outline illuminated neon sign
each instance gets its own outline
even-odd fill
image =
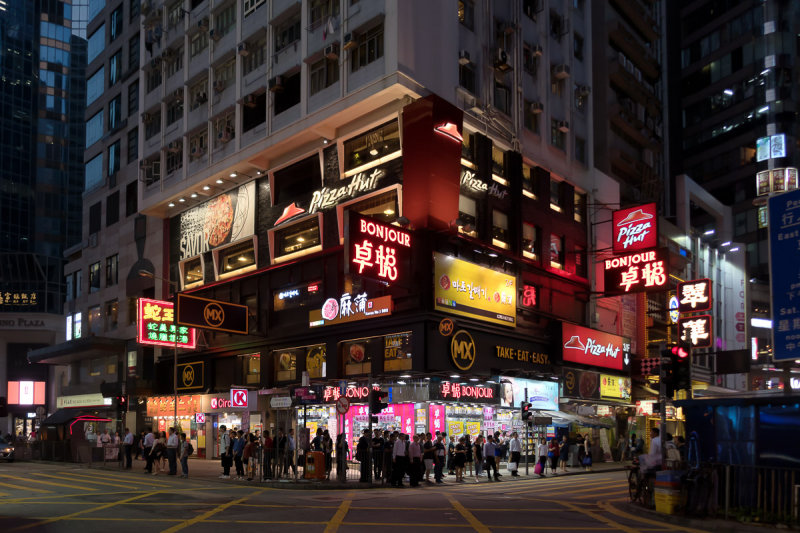
[[[613,295],[640,292],[652,292],[664,290],[668,287],[668,251],[664,248],[614,257],[604,261],[605,279],[604,291],[606,295]]]
[[[411,233],[399,227],[381,222],[372,218],[362,216],[351,211],[348,215],[348,267],[350,272],[365,277],[387,282],[396,282],[404,277],[404,273],[410,269],[412,238]]]
[[[651,203],[622,210],[614,211],[612,215],[613,233],[613,251],[617,253],[648,249],[658,246],[657,211],[656,203]]]
[[[177,347],[191,349],[196,348],[196,339],[195,330],[186,326],[175,326],[173,303],[171,302],[140,298],[138,302],[137,323],[137,343],[147,345],[170,347],[176,347],[176,332],[177,334]]]

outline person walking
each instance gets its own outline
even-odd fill
[[[410,463],[409,468],[409,478],[410,486],[414,487],[418,487],[421,479],[422,467],[422,448],[420,445],[420,435],[414,435],[408,449],[408,455]]]
[[[370,467],[369,463],[370,457],[370,435],[368,429],[364,429],[357,443],[356,452],[356,458],[360,464],[360,477],[359,481],[363,483],[369,482],[369,475]]]
[[[155,441],[155,437],[152,431],[152,428],[148,427],[147,432],[142,441],[143,445],[142,455],[146,462],[145,469],[145,473],[152,473],[153,463],[153,457],[151,454]]]
[[[322,449],[325,459],[325,465],[326,479],[330,479],[330,474],[332,470],[332,459],[333,443],[332,439],[328,430],[323,430]]]
[[[547,462],[548,446],[545,438],[542,438],[538,447],[537,453],[538,457],[538,474],[541,478],[546,477],[545,472],[546,464]]]
[[[239,430],[236,434],[235,440],[233,440],[233,456],[236,472],[236,480],[243,480],[245,475],[243,465],[242,456],[246,441],[243,431]]]
[[[465,441],[465,464],[464,473],[472,477],[473,473],[473,444],[471,440],[471,435],[468,433],[464,435]]]
[[[347,463],[349,451],[349,447],[347,443],[346,433],[341,433],[337,435],[336,449],[337,465],[337,477],[340,482],[346,482],[346,472],[348,468]]]
[[[550,464],[551,474],[557,475],[557,471],[559,452],[559,447],[557,442],[555,438],[551,438],[548,444],[548,457]]]
[[[435,459],[435,449],[431,433],[427,432],[425,436],[425,439],[422,445],[422,454],[425,471],[424,478],[427,484],[431,484],[430,475],[434,465]]]
[[[560,473],[567,473],[567,462],[569,453],[569,449],[568,436],[564,435],[560,444],[559,449],[559,457]]]
[[[584,440],[585,444],[586,453],[584,458],[583,465],[586,471],[592,471],[592,462],[593,462],[591,437],[587,434]],[[660,458],[660,451],[659,453],[659,460]]]
[[[478,435],[473,446],[473,450],[475,465],[475,483],[479,482],[479,478],[483,472],[484,463],[483,448],[484,440],[482,435]]]
[[[177,454],[179,442],[179,438],[175,428],[170,428],[169,433],[169,438],[167,439],[166,448],[167,457],[169,465],[169,470],[168,475],[172,476],[177,475]]]
[[[178,449],[179,459],[181,466],[182,473],[181,478],[188,478],[189,471],[188,466],[188,457],[193,454],[193,446],[185,434],[181,432],[180,439],[180,444]]]
[[[519,462],[521,455],[521,442],[516,431],[512,434],[508,445],[510,454],[510,459],[508,465],[508,469],[513,477],[518,477]]]
[[[151,454],[155,468],[153,475],[159,475],[157,474],[167,471],[164,462],[166,455],[166,438],[164,432],[160,432],[159,436],[151,449]]]
[[[448,475],[455,475],[455,466],[454,462],[455,456],[455,439],[454,435],[450,435],[450,439],[447,445],[447,460]]]
[[[382,484],[391,483],[393,460],[393,448],[396,437],[387,430],[384,430],[383,435],[384,444],[383,449],[383,466],[382,473],[383,471]]]
[[[285,473],[287,463],[286,452],[288,442],[285,434],[282,429],[278,429],[275,446],[276,450],[276,465],[275,478],[278,479],[282,477]]]
[[[273,465],[274,446],[274,442],[271,436],[270,430],[265,430],[263,434],[263,444],[262,469],[263,479],[272,479],[273,474],[272,463]]]
[[[255,453],[257,449],[257,438],[251,434],[244,437],[247,441],[242,452],[242,457],[246,470],[246,478],[248,482],[253,480],[255,469]]]
[[[294,474],[294,477],[297,478],[298,472],[297,467],[295,463],[295,455],[296,445],[294,437],[294,429],[289,427],[287,438],[286,440],[287,444],[287,449],[286,466],[285,473],[288,477],[290,467]]]
[[[486,436],[486,442],[483,447],[483,454],[485,459],[486,471],[489,481],[500,481],[497,469],[496,456],[496,445],[492,436]],[[492,478],[492,470],[494,474]]]
[[[444,438],[442,435],[438,435],[434,444],[434,476],[436,484],[443,484],[443,476],[444,478],[443,470],[446,456],[446,452],[444,442]]]
[[[125,428],[125,436],[123,442],[124,456],[125,460],[124,469],[132,469],[132,450],[134,443],[134,436],[131,432],[129,428]]]
[[[231,440],[226,425],[220,425],[220,432],[221,430],[219,448],[221,461],[221,465],[223,469],[223,473],[219,477],[222,479],[230,479],[230,469],[232,462],[232,457]]]
[[[383,455],[384,441],[381,429],[374,429],[374,436],[371,442],[371,453],[373,465],[373,471],[375,481],[381,480],[383,473]]]
[[[463,475],[466,462],[466,440],[464,437],[460,437],[454,451],[454,458],[456,482],[464,483]]]
[[[398,434],[393,447],[393,474],[392,485],[396,487],[403,487],[403,479],[406,471],[407,463],[407,452],[404,434]]]

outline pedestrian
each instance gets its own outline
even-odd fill
[[[541,477],[545,477],[545,470],[547,459],[548,450],[548,446],[545,438],[542,438],[538,447],[537,453],[538,457],[538,464],[534,471],[539,470],[537,474]]]
[[[464,467],[466,463],[466,440],[462,435],[455,446],[454,455],[456,482],[464,482],[463,477]]]
[[[143,444],[142,455],[146,462],[145,469],[145,473],[152,473],[153,463],[153,457],[151,453],[155,442],[155,437],[152,431],[152,428],[148,427],[147,432],[142,441]]]
[[[578,462],[582,465],[586,454],[586,450],[584,438],[580,433],[578,433],[575,440],[578,448]]]
[[[382,432],[379,428],[374,430],[374,436],[371,442],[371,451],[372,457],[374,478],[376,481],[381,480],[383,473],[383,456],[384,440],[382,436]]]
[[[521,442],[518,437],[518,433],[514,432],[511,436],[511,440],[509,442],[510,459],[508,465],[508,469],[513,477],[518,477],[518,471],[521,454]]]
[[[134,443],[134,435],[131,433],[129,428],[125,428],[125,436],[123,442],[125,462],[124,467],[126,469],[131,469],[132,465],[132,450]]]
[[[287,444],[287,439],[283,429],[278,429],[276,441],[276,469],[275,478],[278,479],[285,475],[285,471],[287,462],[286,454]]]
[[[331,438],[328,430],[327,429],[323,431],[322,448],[325,458],[325,465],[326,479],[330,479],[330,474],[332,470],[332,462],[333,442]]]
[[[464,435],[465,441],[465,466],[464,473],[469,475],[471,477],[473,474],[473,445],[471,441],[471,435],[468,433]]]
[[[337,435],[336,449],[337,467],[337,476],[340,482],[346,482],[346,472],[348,468],[347,462],[349,451],[346,435],[344,432]]]
[[[483,472],[484,463],[483,448],[484,440],[482,435],[479,435],[476,439],[473,448],[473,452],[475,464],[475,481],[478,482],[480,476]]]
[[[384,430],[383,435],[384,442],[383,453],[383,473],[382,484],[391,483],[393,463],[393,449],[396,438],[395,434],[391,434],[388,430]]]
[[[220,451],[221,465],[223,469],[223,473],[219,477],[223,479],[230,479],[230,468],[232,464],[232,453],[231,440],[226,425],[219,425],[220,431],[221,431],[219,449]]]
[[[584,469],[587,471],[591,471],[592,469],[593,458],[592,453],[592,446],[591,437],[587,434],[584,439],[585,449],[586,450],[583,462]]]
[[[409,478],[410,486],[415,487],[419,486],[419,481],[421,480],[422,462],[422,449],[420,445],[420,436],[415,434],[408,448],[409,466]]]
[[[550,464],[551,473],[554,475],[557,475],[557,471],[559,452],[559,447],[557,442],[555,438],[551,438],[548,444],[548,454],[547,454]]]
[[[181,477],[184,478],[188,478],[189,471],[188,466],[188,457],[193,454],[194,449],[193,446],[187,437],[185,433],[180,433],[180,443],[178,451],[182,472]]]
[[[236,437],[233,441],[233,459],[236,471],[236,480],[243,480],[245,475],[242,457],[244,448],[246,444],[246,439],[242,430],[240,430],[236,433]]]
[[[257,440],[255,436],[251,434],[245,436],[246,443],[244,446],[242,454],[242,459],[244,462],[246,470],[246,478],[248,482],[253,480],[255,468],[255,454],[257,447]]]
[[[163,463],[166,456],[166,440],[164,432],[160,432],[159,435],[151,449],[151,455],[153,458],[153,464],[155,468],[153,475],[159,475],[157,474],[167,471]]]
[[[104,432],[100,437],[98,441],[103,448],[104,460],[109,461],[114,460],[116,454],[114,448],[112,447],[113,439],[108,428],[106,428]]]
[[[295,463],[295,455],[296,445],[294,437],[294,429],[289,427],[288,434],[286,440],[287,445],[287,449],[286,466],[285,473],[288,477],[288,472],[290,468],[293,472],[296,479],[297,477],[297,467]]]
[[[483,454],[485,459],[486,471],[489,481],[500,481],[498,471],[497,473],[496,453],[497,451],[493,436],[486,436],[486,442],[483,447]],[[492,470],[494,474],[492,478]]]
[[[360,477],[359,481],[363,483],[369,482],[369,475],[370,467],[369,463],[370,457],[370,434],[368,429],[364,429],[357,443],[356,452],[356,458],[360,464]]]
[[[444,437],[440,434],[436,436],[436,441],[434,444],[434,476],[436,484],[443,484],[443,470],[445,461],[446,453],[444,442]]]
[[[143,450],[145,433],[144,429],[137,434],[134,435],[133,449],[134,451],[134,459],[139,460],[140,458],[144,459]]]
[[[393,474],[392,485],[396,487],[403,487],[403,480],[408,462],[407,460],[408,456],[405,441],[405,434],[398,434],[393,449]]]
[[[455,465],[454,461],[455,457],[455,446],[456,444],[454,435],[450,435],[450,439],[447,446],[447,452],[448,462],[447,460],[448,475],[455,475]]]
[[[177,475],[177,454],[179,442],[179,438],[175,428],[170,428],[169,433],[169,438],[167,439],[166,448],[167,457],[169,465],[169,470],[168,475],[172,476]]]
[[[122,465],[123,461],[123,452],[122,439],[120,435],[119,431],[115,431],[113,438],[113,444],[114,454],[117,461]]]
[[[430,475],[434,465],[435,459],[435,449],[431,433],[429,432],[425,434],[425,438],[422,447],[423,452],[422,453],[423,461],[425,472],[424,478],[427,483],[431,484]]]
[[[559,451],[559,459],[560,471],[563,473],[567,473],[567,463],[569,451],[569,446],[568,439],[567,435],[564,435],[560,444]]]
[[[272,479],[273,474],[272,467],[272,463],[274,452],[274,442],[272,438],[270,430],[265,430],[263,434],[262,468],[263,478],[266,479]]]
[[[311,442],[311,451],[322,451],[322,447],[323,429],[321,428],[317,428],[315,437]]]

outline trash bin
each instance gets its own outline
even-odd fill
[[[315,479],[320,480],[326,477],[325,457],[323,452],[315,451],[306,453],[305,460],[304,479]]]
[[[680,504],[680,493],[681,477],[684,473],[683,471],[667,470],[663,470],[656,473],[655,487],[655,503],[657,512],[665,514],[675,514]]]

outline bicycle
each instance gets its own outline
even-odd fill
[[[639,464],[634,464],[626,467],[628,472],[629,501],[632,503],[638,503],[644,507],[651,508],[654,494],[654,486],[655,472],[649,471],[641,472]]]

